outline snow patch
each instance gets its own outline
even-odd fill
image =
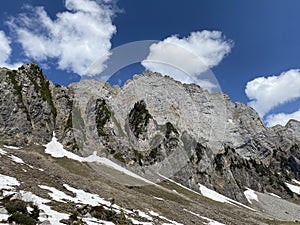
[[[72,201],[73,199],[73,197],[68,195],[61,191],[60,191],[53,187],[51,187],[44,185],[39,185],[39,187],[46,190],[50,191],[52,192],[47,194],[54,200],[58,202],[63,202],[65,203],[67,201]]]
[[[1,149],[0,150],[0,155],[6,155],[7,153],[7,152]]]
[[[138,225],[153,225],[153,223],[151,222],[141,222],[137,220],[136,220],[133,218],[129,218],[133,224]]]
[[[8,219],[9,215],[6,209],[5,208],[0,206],[0,224],[2,224],[1,221],[6,221]]]
[[[25,164],[23,160],[20,158],[13,155],[12,155],[8,157],[12,159],[12,161],[13,161],[20,164]]]
[[[198,195],[202,195],[201,194],[193,190],[186,187],[181,184],[176,182],[169,178],[160,174],[157,174],[160,176],[166,180],[167,180],[181,187],[182,188],[194,193]]]
[[[50,223],[50,224],[55,225],[60,224],[60,220],[69,218],[69,215],[64,213],[62,213],[52,210],[50,206],[46,205],[47,203],[51,202],[50,200],[46,199],[44,199],[30,192],[22,191],[20,191],[21,197],[22,200],[26,202],[32,202],[39,207],[42,212],[40,213],[39,220],[43,222],[44,221],[48,220]]]
[[[136,210],[134,211],[138,213],[138,216],[145,218],[148,220],[152,221],[154,219],[152,217],[143,212],[139,210]]]
[[[157,217],[163,220],[165,220],[171,223],[168,224],[175,225],[184,225],[181,223],[179,223],[175,221],[165,218],[167,217],[162,216],[157,213],[153,211],[149,211],[149,214],[155,217]],[[166,225],[167,224],[169,223],[162,223]]]
[[[228,119],[228,123],[229,123],[233,125],[235,124],[232,119]]]
[[[293,185],[288,183],[285,183],[288,188],[293,192],[299,195],[300,195],[300,186]]]
[[[255,192],[255,191],[249,188],[248,187],[246,191],[244,191],[244,194],[250,204],[252,204],[252,200],[258,201],[258,197]]]
[[[256,211],[250,207],[247,206],[241,203],[229,198],[225,196],[220,194],[217,192],[213,190],[209,189],[203,185],[201,184],[199,184],[199,188],[202,195],[213,200],[218,202],[225,203],[237,206],[241,206],[245,208],[249,209],[253,211]]]
[[[160,201],[164,201],[164,199],[162,198],[158,198],[160,197],[153,196],[153,198]]]
[[[54,132],[53,135],[51,142],[50,141],[47,145],[43,145],[46,147],[45,152],[53,157],[57,158],[61,158],[65,157],[81,162],[97,162],[109,167],[110,167],[123,173],[127,175],[143,181],[150,184],[155,184],[148,180],[132,172],[117,164],[106,158],[97,156],[97,152],[96,151],[91,155],[87,157],[81,157],[75,154],[64,149],[62,144],[58,142]]]
[[[17,150],[21,149],[20,148],[15,146],[10,146],[4,145],[2,146],[8,149]]]
[[[11,154],[10,154],[7,152],[1,149],[0,150],[0,155],[6,155],[13,161],[20,164],[24,164],[29,167],[31,168],[35,168],[34,167],[28,164],[27,164],[20,158]]]
[[[107,225],[115,225],[114,223],[106,221],[101,220],[94,218],[83,218],[82,220],[88,224],[86,225],[100,225],[98,224]]]
[[[64,184],[64,187],[68,190],[76,194],[76,197],[74,199],[75,203],[90,204],[88,205],[96,206],[100,204],[108,206],[112,205],[111,204],[109,201],[105,200],[97,195],[98,194],[93,194],[86,192],[85,191],[74,188],[66,184]]]
[[[85,191],[76,189],[64,183],[64,187],[68,190],[72,192],[77,196],[73,197],[64,193],[65,192],[60,191],[53,187],[51,187],[44,185],[39,185],[40,188],[51,191],[51,193],[48,193],[50,197],[54,200],[59,202],[63,202],[70,201],[75,203],[86,204],[93,206],[96,206],[100,204],[104,205],[109,207],[112,204],[108,201],[104,200],[104,199],[99,197],[99,195],[86,192]]]
[[[297,184],[300,185],[300,181],[299,181],[295,179],[292,180],[292,181]]]
[[[225,196],[218,193],[217,192],[207,188],[206,186],[199,184],[200,191],[202,195],[213,200],[218,202],[225,203],[233,204],[229,198]]]
[[[53,157],[57,158],[61,158],[65,157],[76,160],[81,162],[83,161],[82,157],[78,156],[77,155],[70,152],[64,149],[62,144],[58,142],[56,137],[54,132],[53,135],[51,142],[44,146],[46,147],[45,152]]]
[[[203,216],[200,216],[200,214],[195,213],[186,209],[184,209],[184,211],[189,212],[189,213],[205,220],[209,222],[205,224],[212,225],[226,225],[224,224],[219,222]]]
[[[0,174],[0,179],[1,181],[0,186],[0,190],[13,190],[15,189],[14,186],[19,186],[20,184],[20,183],[16,178]]]
[[[206,217],[201,216],[201,218],[208,221],[207,225],[226,225],[224,224],[219,222]]]
[[[266,193],[272,196],[277,198],[281,198],[281,197],[273,193]]]

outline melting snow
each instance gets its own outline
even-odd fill
[[[139,216],[147,219],[148,220],[152,221],[154,219],[145,213],[139,210],[135,210],[135,212],[137,212]]]
[[[132,218],[129,219],[131,220],[133,224],[140,225],[153,225],[153,223],[151,222],[141,222],[136,220]]]
[[[58,142],[54,132],[53,135],[51,142],[44,146],[46,147],[45,151],[46,153],[51,155],[52,157],[59,158],[65,157],[79,161],[83,162],[83,158],[64,149],[62,144]]]
[[[164,201],[164,199],[162,198],[158,198],[160,197],[153,196],[153,198],[160,201]]]
[[[203,216],[200,216],[200,214],[195,213],[186,209],[183,210],[190,213],[191,213],[191,214],[203,219],[210,222],[206,223],[209,225],[226,225],[224,224],[219,222]]]
[[[300,186],[293,185],[288,183],[285,183],[288,188],[293,192],[299,195],[300,195]]]
[[[252,204],[252,200],[258,201],[258,197],[255,192],[254,190],[247,188],[246,192],[245,190],[244,193],[244,194],[250,204]]]
[[[197,192],[182,185],[183,184],[178,183],[167,177],[160,174],[157,174],[160,176],[166,180],[167,180],[181,187],[182,188],[183,188],[194,193],[198,195],[199,195],[201,194]]]
[[[299,181],[295,179],[292,180],[292,181],[299,185],[300,185],[300,181]]]
[[[89,225],[97,225],[101,224],[106,225],[115,225],[114,223],[106,221],[101,220],[94,218],[83,218],[82,220],[88,224]]]
[[[6,221],[8,218],[10,216],[8,214],[2,214],[2,213],[0,213],[0,221],[1,221],[3,220]],[[0,224],[4,224],[4,223],[2,223],[0,222]],[[6,224],[6,223],[5,224]]]
[[[184,225],[175,221],[173,221],[169,219],[165,218],[167,217],[162,216],[157,213],[153,211],[149,211],[150,215],[155,216],[153,217],[157,217],[163,220],[165,220],[171,223],[168,224],[175,225]],[[162,223],[166,225],[167,224],[169,223]]]
[[[76,189],[66,184],[63,186],[68,190],[76,194],[76,197],[73,197],[64,193],[64,192],[57,190],[56,188],[43,185],[39,185],[40,188],[48,190],[52,192],[53,193],[49,193],[49,196],[54,200],[59,202],[63,202],[70,201],[75,203],[88,204],[94,206],[96,206],[100,204],[104,205],[109,206],[111,205],[109,201],[104,200],[104,199],[99,197],[99,195],[86,192],[85,191]]]
[[[69,215],[64,213],[62,213],[52,210],[50,206],[49,206],[45,204],[51,202],[50,200],[46,199],[44,199],[38,196],[33,194],[30,192],[20,191],[21,197],[23,201],[28,202],[32,202],[40,208],[44,213],[40,213],[40,215],[39,220],[42,221],[49,220],[50,224],[57,225],[55,224],[60,224],[60,220],[69,218]]]
[[[219,222],[206,217],[201,216],[201,218],[208,221],[207,225],[226,225],[224,224]]]
[[[6,155],[13,161],[20,164],[24,164],[31,168],[32,168],[34,167],[30,165],[25,163],[22,159],[16,156],[12,155],[5,151],[1,149],[0,150],[0,155]]]
[[[20,148],[15,146],[10,146],[4,145],[2,146],[8,149],[17,150],[21,149]]]
[[[64,149],[62,144],[58,142],[56,136],[55,138],[55,133],[53,133],[53,137],[51,142],[44,146],[46,147],[45,152],[53,157],[58,158],[66,157],[80,162],[97,162],[112,168],[132,177],[143,181],[147,183],[154,184],[148,180],[130,171],[106,158],[97,156],[97,152],[95,152],[91,155],[87,157],[81,157],[75,154]]]
[[[22,164],[25,164],[23,160],[20,158],[13,155],[9,156],[14,162]]]
[[[98,204],[107,205],[105,206],[110,206],[111,204],[110,202],[105,200],[97,195],[98,194],[93,194],[86,192],[82,190],[76,189],[66,184],[63,186],[68,190],[76,194],[75,201],[75,202],[77,201],[78,203],[87,204],[94,206],[97,206]]]
[[[1,181],[0,186],[0,190],[4,190],[2,189],[9,190],[14,190],[14,187],[12,186],[19,186],[20,184],[17,180],[16,178],[0,174],[0,179]]]
[[[203,185],[199,184],[201,194],[206,197],[218,202],[232,204],[232,205],[236,205],[244,207],[253,211],[255,211],[255,210],[241,203],[231,199],[225,196],[220,194],[213,190],[209,189]]]
[[[273,193],[266,193],[272,196],[277,198],[281,198],[281,197]]]
[[[39,185],[40,188],[51,191],[52,192],[47,194],[54,200],[58,202],[65,202],[69,200],[73,200],[73,197],[68,195],[61,191],[60,191],[53,187],[51,187],[44,185]]]
[[[0,155],[4,155],[8,153],[7,152],[1,149],[0,150]]]

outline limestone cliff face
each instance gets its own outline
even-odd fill
[[[41,144],[46,143],[51,140],[53,131],[57,131],[60,137],[64,137],[66,132],[67,115],[68,115],[72,108],[70,103],[71,101],[67,88],[53,85],[51,81],[48,81],[37,64],[33,63],[24,65],[17,70],[9,70],[4,68],[0,69],[0,110],[1,114],[0,119],[0,132],[1,140],[4,144],[11,145],[22,146],[34,144]]]
[[[155,174],[160,174],[171,177],[186,186],[199,191],[197,184],[201,183],[239,201],[247,202],[242,192],[248,187],[260,191],[267,191],[297,201],[298,197],[287,189],[284,182],[291,179],[300,179],[300,121],[291,121],[285,126],[265,127],[258,115],[252,108],[241,103],[233,103],[225,93],[215,93],[211,94],[194,84],[183,84],[160,74],[147,72],[133,78],[121,88],[117,86],[112,87],[100,81],[84,80],[66,87],[55,86],[47,80],[36,64],[28,64],[15,71],[0,69],[0,138],[3,143],[20,146],[34,144],[45,144],[51,139],[53,130],[66,148],[84,156],[97,151],[99,155],[106,156],[139,173],[156,179]]]

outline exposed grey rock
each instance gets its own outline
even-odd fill
[[[141,75],[136,75],[121,88],[117,86],[112,87],[104,82],[92,80],[83,80],[65,87],[56,86],[47,80],[35,63],[25,65],[16,71],[0,69],[0,140],[9,145],[23,146],[35,143],[45,144],[51,140],[53,131],[66,148],[83,156],[91,155],[95,151],[101,156],[105,156],[155,181],[159,178],[158,173],[169,177],[197,191],[199,182],[231,198],[247,203],[243,192],[246,186],[260,192],[268,191],[297,202],[299,197],[292,194],[283,183],[291,179],[300,179],[300,122],[292,120],[285,126],[265,127],[257,112],[245,104],[232,102],[225,93],[209,93],[195,84],[183,84],[169,77],[154,73],[146,72]]]

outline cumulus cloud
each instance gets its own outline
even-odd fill
[[[4,32],[0,30],[0,67],[5,67],[14,69],[18,67],[20,64],[21,63],[11,64],[9,63],[9,59],[12,51],[11,46],[10,47],[11,42]]]
[[[2,64],[8,60],[11,53],[10,41],[8,39],[3,31],[0,31],[0,63]]]
[[[99,67],[94,72],[99,74],[104,68],[104,63],[109,56],[109,51],[111,47],[110,39],[116,31],[116,27],[112,23],[112,19],[114,12],[110,3],[113,1],[104,0],[100,1],[86,0],[65,0],[66,11],[57,14],[54,20],[51,19],[43,7],[26,7],[26,13],[23,13],[14,18],[11,18],[7,23],[17,36],[17,40],[21,45],[27,57],[42,63],[49,59],[55,59],[59,69],[71,71],[80,75],[88,75],[86,72],[89,66],[98,59],[102,57],[102,61],[98,63]]]
[[[205,31],[193,32],[188,37],[180,38],[175,35],[169,37],[161,41],[150,46],[150,52],[146,59],[142,61],[142,65],[148,70],[168,75],[179,81],[186,83],[200,83],[202,82],[208,89],[215,85],[205,79],[205,83],[201,78],[201,74],[220,63],[225,56],[230,52],[233,45],[232,40],[226,40],[220,31],[211,31],[203,30]]]
[[[253,107],[257,111],[262,118],[271,110],[278,106],[289,102],[300,97],[300,70],[293,69],[282,73],[278,76],[260,77],[248,82],[245,90],[246,94],[250,100],[249,105]],[[270,117],[270,119],[273,118],[273,119],[281,117],[281,113],[278,117]]]
[[[292,119],[300,121],[300,108],[299,110],[293,113],[289,114],[282,113],[276,114],[274,114],[267,116],[266,120],[267,126],[273,126],[278,125],[278,124],[283,126],[287,124],[288,121]]]

